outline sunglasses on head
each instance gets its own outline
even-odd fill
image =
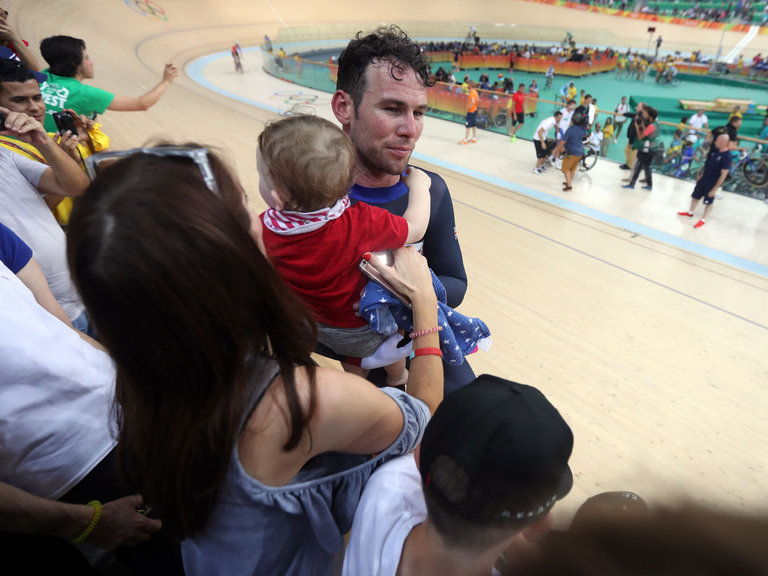
[[[137,154],[147,154],[160,157],[180,157],[187,158],[195,162],[198,167],[207,187],[215,194],[219,194],[218,187],[208,157],[208,151],[204,148],[196,148],[170,146],[166,147],[144,148],[136,148],[128,150],[98,153],[85,159],[87,173],[92,182],[96,177],[99,171],[99,166],[107,162],[111,164],[121,159]]]

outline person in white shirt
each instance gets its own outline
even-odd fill
[[[560,144],[565,133],[569,127],[576,107],[576,102],[572,99],[567,101],[566,106],[560,109],[561,118],[557,125],[555,136],[557,144]],[[557,145],[554,151],[553,150],[549,157],[550,162],[556,165],[559,170],[561,166],[561,162],[558,156]]]
[[[691,143],[695,142],[703,134],[702,130],[709,130],[708,117],[704,113],[703,109],[699,109],[688,121],[688,125],[690,129],[688,134],[685,139]]]
[[[568,463],[573,444],[573,435],[567,423],[538,389],[484,374],[473,382],[445,397],[427,426],[418,452],[391,460],[374,473],[368,482],[356,512],[344,558],[343,576],[395,576],[461,574],[490,574],[497,560],[521,540],[533,542],[551,523],[550,511],[556,502],[569,492],[574,480]]]
[[[73,159],[49,137],[42,124],[30,116],[0,107],[0,113],[5,114],[5,126],[0,135],[12,137],[36,147],[47,163],[30,160],[6,148],[0,148],[0,220],[33,249],[35,259],[42,269],[54,296],[76,328],[92,336],[87,315],[71,279],[65,253],[66,241],[65,235],[44,200],[46,194],[77,196],[81,194],[89,182],[85,173]]]
[[[537,163],[533,171],[537,175],[542,174],[548,156],[552,154],[554,147],[554,142],[548,144],[548,133],[558,125],[562,117],[562,112],[558,110],[553,116],[543,119],[534,132],[533,141],[536,151]]]
[[[613,142],[616,143],[618,138],[627,119],[625,115],[629,111],[629,107],[626,96],[622,96],[620,103],[616,106],[615,110],[616,114],[614,118],[615,129],[614,132]]]

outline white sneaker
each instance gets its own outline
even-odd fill
[[[532,170],[534,174],[541,175],[542,173],[542,171],[538,168],[533,168],[533,170]]]
[[[559,159],[556,163],[556,167],[557,169],[561,169],[562,167],[562,161],[560,160]]]

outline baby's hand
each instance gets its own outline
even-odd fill
[[[404,182],[410,191],[415,188],[422,188],[428,190],[431,185],[431,179],[424,171],[413,166],[409,166],[403,179]]]

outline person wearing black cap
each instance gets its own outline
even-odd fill
[[[567,463],[573,447],[573,433],[559,413],[538,389],[483,374],[470,384],[445,397],[427,427],[419,451],[385,463],[369,480],[355,515],[344,559],[343,575],[405,576],[438,574],[489,575],[497,559],[518,535],[538,532],[539,525],[549,525],[552,506],[570,491],[574,479]]]

